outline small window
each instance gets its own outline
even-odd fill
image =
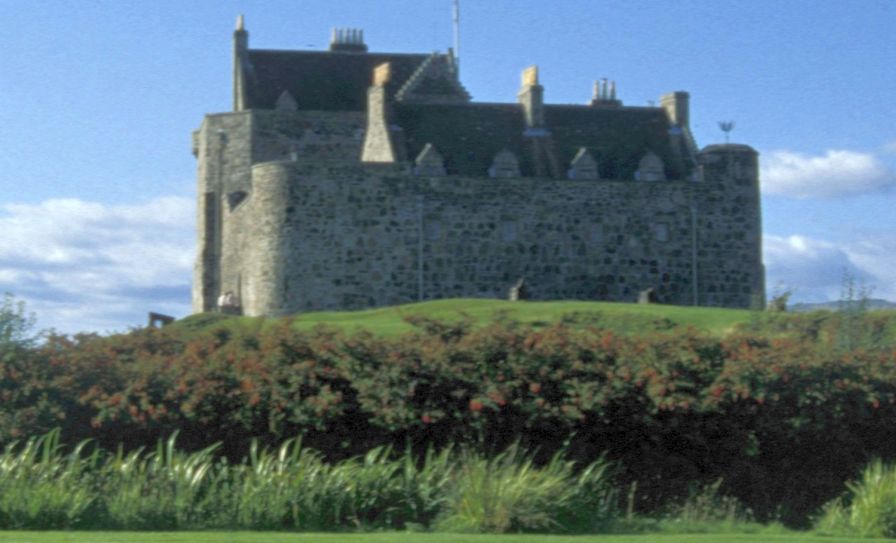
[[[656,241],[665,242],[669,240],[669,226],[665,223],[658,223],[653,226],[654,233],[654,237]]]
[[[231,211],[244,201],[247,196],[248,195],[246,191],[235,191],[227,194],[227,201],[230,212]]]

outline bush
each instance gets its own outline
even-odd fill
[[[521,451],[531,451],[533,467],[550,466],[558,450],[582,467],[602,456],[618,464],[621,483],[639,485],[638,511],[656,511],[671,501],[683,499],[692,485],[709,484],[724,476],[719,492],[740,499],[761,520],[779,517],[790,524],[806,524],[808,515],[840,492],[845,480],[873,457],[896,459],[896,350],[882,345],[842,352],[833,347],[824,324],[813,320],[804,326],[820,330],[814,336],[791,329],[784,334],[734,333],[721,340],[686,328],[639,336],[621,336],[607,330],[557,324],[536,329],[511,322],[496,322],[484,328],[419,319],[415,333],[387,338],[322,329],[296,333],[287,318],[243,327],[218,322],[201,329],[190,327],[139,330],[119,336],[51,336],[0,366],[0,443],[60,426],[64,443],[92,439],[109,450],[124,442],[124,455],[178,432],[178,444],[188,453],[222,442],[220,453],[232,463],[250,454],[253,440],[264,450],[297,435],[327,463],[355,457],[381,446],[411,451],[416,461],[452,446],[469,446],[489,458],[516,442]],[[431,524],[436,514],[422,497],[406,511],[388,511],[392,523],[412,516]],[[429,479],[405,478],[401,492],[427,492],[446,472],[435,470]],[[247,510],[259,525],[284,523]],[[352,523],[380,523],[359,509]],[[869,313],[869,323],[887,320]]]

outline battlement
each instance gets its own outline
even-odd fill
[[[662,96],[659,107],[626,107],[617,96],[616,82],[599,78],[590,101],[581,105],[545,103],[543,83],[535,66],[523,69],[517,103],[475,103],[459,79],[453,54],[397,54],[369,52],[360,29],[333,29],[329,51],[252,51],[242,19],[234,35],[234,113],[209,115],[193,136],[193,151],[199,163],[199,248],[194,281],[194,309],[210,310],[222,292],[234,292],[246,314],[284,314],[307,310],[350,309],[445,297],[501,297],[523,277],[532,299],[637,300],[638,293],[649,288],[662,303],[746,307],[763,294],[757,153],[746,145],[711,145],[700,152],[691,134],[689,93],[678,91]]]

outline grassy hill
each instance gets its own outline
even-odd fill
[[[470,318],[475,325],[484,325],[499,319],[505,319],[536,326],[544,326],[561,321],[569,324],[601,326],[626,334],[668,329],[678,326],[692,326],[715,335],[723,335],[733,329],[736,324],[749,322],[756,315],[748,310],[715,308],[577,301],[519,302],[485,299],[447,299],[365,310],[302,313],[291,317],[295,329],[306,330],[322,325],[334,327],[346,331],[365,330],[378,335],[393,335],[412,330],[413,326],[404,319],[408,317],[419,316],[448,321]],[[188,329],[204,328],[211,325],[230,327],[260,328],[273,323],[276,319],[257,317],[230,317],[214,314],[199,314],[176,322],[173,326]]]

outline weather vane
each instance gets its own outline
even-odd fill
[[[725,143],[728,144],[729,142],[729,136],[730,132],[734,129],[735,123],[734,121],[719,121],[718,124],[720,128],[725,134]]]

